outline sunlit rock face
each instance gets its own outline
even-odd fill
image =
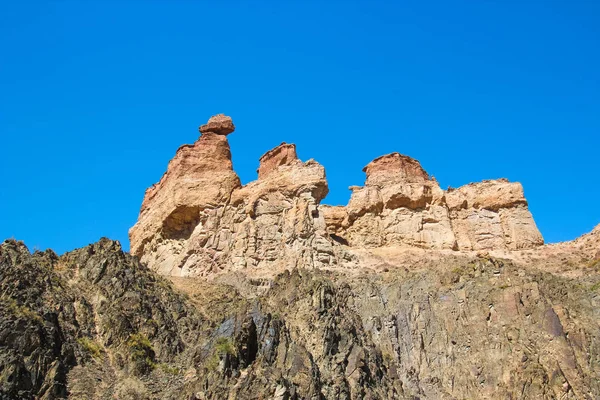
[[[258,179],[243,186],[233,169],[227,136],[236,129],[230,117],[219,114],[200,127],[201,137],[193,144],[180,147],[161,180],[146,191],[138,221],[130,231],[131,251],[151,268],[163,274],[181,276],[205,276],[222,272],[241,270],[275,272],[295,267],[314,268],[357,268],[354,249],[392,246],[454,251],[503,250],[527,249],[542,245],[543,240],[528,209],[521,185],[503,179],[470,184],[457,189],[442,190],[436,180],[430,177],[417,160],[398,153],[389,154],[375,159],[364,168],[366,175],[365,186],[351,186],[352,196],[347,206],[324,206],[320,204],[329,191],[323,166],[312,160],[304,162],[298,159],[295,145],[284,143],[265,153],[259,160]]]
[[[543,244],[543,239],[528,209],[521,184],[509,182],[505,179],[498,179],[465,185],[457,189],[446,192],[446,199],[459,249],[472,250],[506,248],[513,250],[534,248]]]
[[[229,117],[215,116],[199,129],[202,134],[196,144],[181,146],[160,182],[147,190],[138,221],[130,231],[131,251],[151,268],[163,274],[182,276],[204,276],[214,273],[243,269],[275,271],[301,266],[310,268],[338,263],[336,252],[326,230],[324,218],[318,211],[318,205],[328,192],[324,168],[315,161],[302,162],[297,158],[294,145],[283,144],[268,152],[260,159],[259,179],[243,186],[232,168],[230,148],[225,135],[233,132],[234,126]]]
[[[205,128],[217,117],[212,117],[208,124],[200,128],[203,132],[199,139],[192,145],[184,145],[179,148],[175,156],[170,162],[166,172],[158,183],[146,190],[137,224],[130,229],[131,253],[153,265],[157,259],[164,258],[166,263],[171,263],[180,257],[182,243],[189,241],[194,231],[201,222],[202,215],[208,210],[214,209],[228,203],[234,190],[241,187],[239,178],[232,167],[230,146],[225,135],[217,132],[225,132],[229,129],[233,130],[233,124],[228,117],[219,118],[216,128]],[[163,251],[160,255],[151,256],[157,251]]]
[[[543,244],[543,240],[528,209],[522,187],[519,183],[510,183],[506,179],[492,180],[469,184],[457,189],[442,190],[436,181],[428,175],[417,160],[395,153],[374,159],[364,168],[367,178],[364,187],[353,186],[351,199],[347,207],[329,207],[325,209],[325,216],[330,233],[345,239],[351,246],[413,246],[430,249],[479,250],[507,249],[511,250],[532,248]]]

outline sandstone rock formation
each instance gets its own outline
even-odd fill
[[[345,207],[320,206],[328,191],[324,168],[315,161],[302,162],[297,158],[295,145],[283,143],[263,155],[259,160],[258,179],[242,187],[232,167],[230,148],[226,136],[235,130],[231,118],[219,114],[200,127],[201,136],[195,144],[181,146],[160,181],[146,192],[138,221],[130,231],[131,251],[151,268],[164,274],[177,276],[206,275],[224,271],[246,269],[271,271],[296,267],[352,267],[353,255],[346,250],[387,246],[408,246],[428,249],[469,251],[503,249],[512,250],[532,248],[544,243],[528,209],[521,185],[503,179],[472,184],[446,191],[412,158],[394,153],[377,158],[363,169],[367,176],[364,187],[353,186],[349,204]]]
[[[456,249],[456,242],[445,205],[444,194],[437,182],[430,178],[417,160],[395,153],[377,158],[363,169],[367,176],[365,187],[351,186],[352,195],[344,214],[344,208],[324,208],[325,217],[331,232],[347,241],[351,246],[372,247],[391,245],[404,245],[438,249]]]
[[[49,250],[31,254],[24,244],[10,239],[0,245],[0,399],[191,399],[335,399],[597,399],[600,395],[600,226],[574,241],[543,246],[520,185],[502,179],[477,183],[443,191],[415,159],[395,153],[378,158],[364,167],[367,177],[364,187],[354,186],[348,206],[321,206],[328,189],[324,168],[315,161],[299,161],[294,145],[284,143],[261,156],[257,180],[243,186],[233,170],[227,136],[235,129],[231,119],[220,114],[201,127],[198,142],[181,147],[158,183],[146,191],[138,222],[130,231],[132,256],[122,251],[119,243],[106,239],[60,256]]]
[[[543,240],[528,209],[521,184],[509,182],[505,179],[484,182],[466,185],[455,190],[447,190],[446,199],[459,249],[474,250],[486,249],[507,248],[512,250],[532,248],[543,244]]]
[[[238,177],[232,169],[231,155],[225,134],[234,130],[230,117],[216,116],[200,128],[202,134],[196,144],[181,146],[160,182],[146,192],[138,222],[130,231],[131,251],[151,268],[164,274],[182,276],[211,274],[225,270],[236,270],[246,268],[263,269],[271,271],[299,266],[317,267],[338,262],[338,255],[326,230],[324,219],[317,207],[328,191],[324,168],[315,161],[302,162],[297,158],[294,145],[284,143],[260,157],[259,179],[242,187]]]
[[[231,118],[222,114],[217,114],[219,115],[212,116],[205,125],[201,125],[199,128],[199,132],[203,134],[209,133],[213,133],[223,135],[227,135],[233,132],[235,128]]]
[[[508,249],[512,250],[532,248],[543,244],[543,240],[528,209],[522,187],[519,183],[510,183],[506,179],[492,180],[469,184],[457,189],[442,190],[436,181],[427,174],[418,161],[396,152],[376,159],[364,168],[367,178],[364,187],[351,186],[352,194],[348,207],[327,207],[323,209],[329,232],[347,241],[351,246],[362,246],[373,247],[395,245],[406,245],[432,249],[477,250]]]
[[[296,153],[296,148],[294,144],[290,144],[282,143],[282,144],[264,154],[259,160],[260,165],[257,171],[259,180],[263,178],[272,171],[276,171],[279,166],[292,164],[291,163],[298,159]]]

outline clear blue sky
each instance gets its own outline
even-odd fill
[[[214,113],[231,114],[238,129],[230,136],[234,165],[244,184],[254,179],[261,154],[283,141],[296,143],[301,159],[314,158],[326,167],[331,192],[324,202],[344,205],[350,196],[347,187],[364,183],[362,167],[375,157],[395,151],[417,158],[444,188],[501,176],[523,183],[530,208],[547,243],[572,239],[600,224],[600,2],[596,1],[253,1],[112,1],[3,1],[0,10],[0,238],[15,237],[34,247],[66,251],[108,236],[128,246],[127,229],[135,223],[145,189],[160,178],[179,145],[197,140],[197,127]]]

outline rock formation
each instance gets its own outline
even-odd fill
[[[365,166],[366,185],[353,187],[348,206],[321,206],[328,191],[324,168],[315,161],[300,162],[294,145],[284,143],[261,156],[257,180],[243,186],[233,169],[227,137],[235,128],[230,118],[220,114],[201,127],[198,142],[180,147],[161,180],[146,192],[138,221],[130,232],[132,256],[122,251],[119,243],[106,239],[60,256],[49,250],[31,254],[24,244],[10,239],[0,245],[0,399],[216,399],[347,399],[599,399],[600,392],[600,227],[572,242],[544,245],[527,206],[521,185],[502,179],[471,184],[444,191],[413,158],[395,153],[380,157]]]
[[[368,175],[364,187],[351,186],[352,195],[347,207],[324,208],[325,217],[330,231],[348,242],[350,246],[373,247],[392,245],[404,245],[438,249],[456,249],[456,241],[445,204],[444,193],[435,180],[431,179],[417,160],[395,153],[377,158],[362,169]]]
[[[353,186],[351,199],[347,207],[327,207],[323,209],[329,232],[344,239],[352,246],[364,246],[371,247],[395,245],[407,245],[430,249],[481,250],[508,249],[512,250],[532,248],[543,244],[543,240],[528,209],[522,187],[519,183],[510,183],[506,179],[492,180],[469,184],[457,189],[442,190],[436,181],[427,174],[418,161],[396,152],[376,159],[364,168],[367,178],[364,187]]]
[[[543,240],[528,209],[521,184],[508,182],[505,178],[466,185],[454,190],[449,190],[446,194],[446,199],[459,249],[470,250],[505,248],[512,250],[532,248],[543,244]]]
[[[504,180],[486,181],[444,191],[434,179],[430,177],[417,160],[395,153],[377,158],[363,169],[367,176],[364,187],[352,186],[352,198],[346,207],[320,206],[328,191],[324,168],[315,161],[302,162],[297,158],[295,145],[283,143],[263,155],[259,160],[258,179],[242,187],[232,167],[231,155],[226,136],[236,129],[230,117],[216,115],[200,128],[201,136],[195,144],[181,146],[160,181],[146,192],[138,221],[130,231],[131,251],[151,268],[163,274],[181,276],[209,275],[218,272],[245,269],[273,271],[298,267],[316,267],[351,266],[353,248],[369,248],[387,246],[406,246],[441,250],[445,249],[469,251],[503,249],[509,250],[526,249],[542,245],[543,241],[528,209],[521,185]]]
[[[139,255],[143,254],[147,246],[151,245],[155,232],[160,232],[163,241],[187,239],[199,223],[201,210],[213,208],[228,202],[234,189],[241,187],[239,178],[232,168],[231,155],[229,144],[223,132],[233,131],[233,124],[230,118],[222,116],[215,116],[209,120],[208,124],[201,127],[202,135],[195,144],[181,146],[169,164],[166,172],[159,182],[146,191],[137,223],[130,231],[132,253]]]
[[[141,265],[137,259],[123,252],[118,243],[106,239],[59,257],[51,251],[30,253],[24,244],[8,239],[0,247],[0,399],[137,399],[162,400],[277,399],[376,400],[399,399],[596,399],[600,394],[600,265],[580,267],[585,275],[558,275],[487,257],[471,257],[433,261],[427,267],[409,270],[386,262],[388,272],[366,269],[356,276],[338,271],[296,269],[277,274],[268,288],[237,274],[224,274],[213,280],[170,277],[174,285]]]
[[[324,219],[316,207],[328,192],[324,168],[315,161],[302,162],[297,158],[294,145],[284,143],[260,157],[259,179],[242,187],[238,177],[232,169],[231,155],[225,133],[232,133],[234,126],[230,118],[220,115],[211,118],[208,123],[200,128],[202,134],[195,144],[180,147],[160,182],[146,192],[138,222],[130,231],[131,251],[151,268],[167,275],[194,276],[244,268],[265,269],[271,271],[299,266],[316,267],[337,262],[337,256],[327,233]]]

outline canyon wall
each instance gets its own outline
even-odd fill
[[[382,246],[413,246],[430,249],[475,250],[491,250],[500,249],[515,250],[532,248],[543,244],[543,239],[528,209],[521,184],[509,182],[505,179],[491,180],[466,185],[456,189],[442,190],[436,180],[429,177],[418,161],[397,153],[393,153],[375,159],[364,168],[367,178],[364,187],[353,186],[350,202],[347,206],[323,207],[328,231],[353,246],[375,247]]]
[[[146,192],[138,222],[130,231],[131,251],[151,268],[163,274],[181,276],[204,276],[225,270],[232,271],[248,268],[276,271],[301,266],[311,268],[340,263],[341,248],[336,250],[326,230],[325,219],[318,209],[319,202],[329,193],[323,166],[312,160],[303,163],[297,158],[294,145],[284,143],[260,157],[259,179],[242,187],[233,169],[226,135],[235,129],[230,118],[218,114],[200,128],[202,135],[194,145],[181,147],[160,182]],[[229,127],[223,133],[217,120]]]
[[[543,244],[543,240],[528,209],[521,185],[503,179],[470,184],[457,189],[442,190],[434,179],[430,177],[417,160],[395,153],[376,158],[363,169],[367,177],[364,187],[353,186],[349,204],[345,207],[320,205],[328,190],[324,167],[315,161],[302,162],[296,155],[295,145],[283,143],[263,155],[259,160],[258,179],[243,186],[233,169],[227,136],[236,129],[230,117],[216,115],[200,128],[201,137],[193,144],[180,147],[160,181],[146,191],[137,223],[130,230],[131,252],[159,273],[178,276],[205,276],[214,273],[247,269],[274,271],[292,268],[352,267],[354,263],[353,249],[389,246],[400,246],[459,251],[506,249],[513,250],[532,248]]]

